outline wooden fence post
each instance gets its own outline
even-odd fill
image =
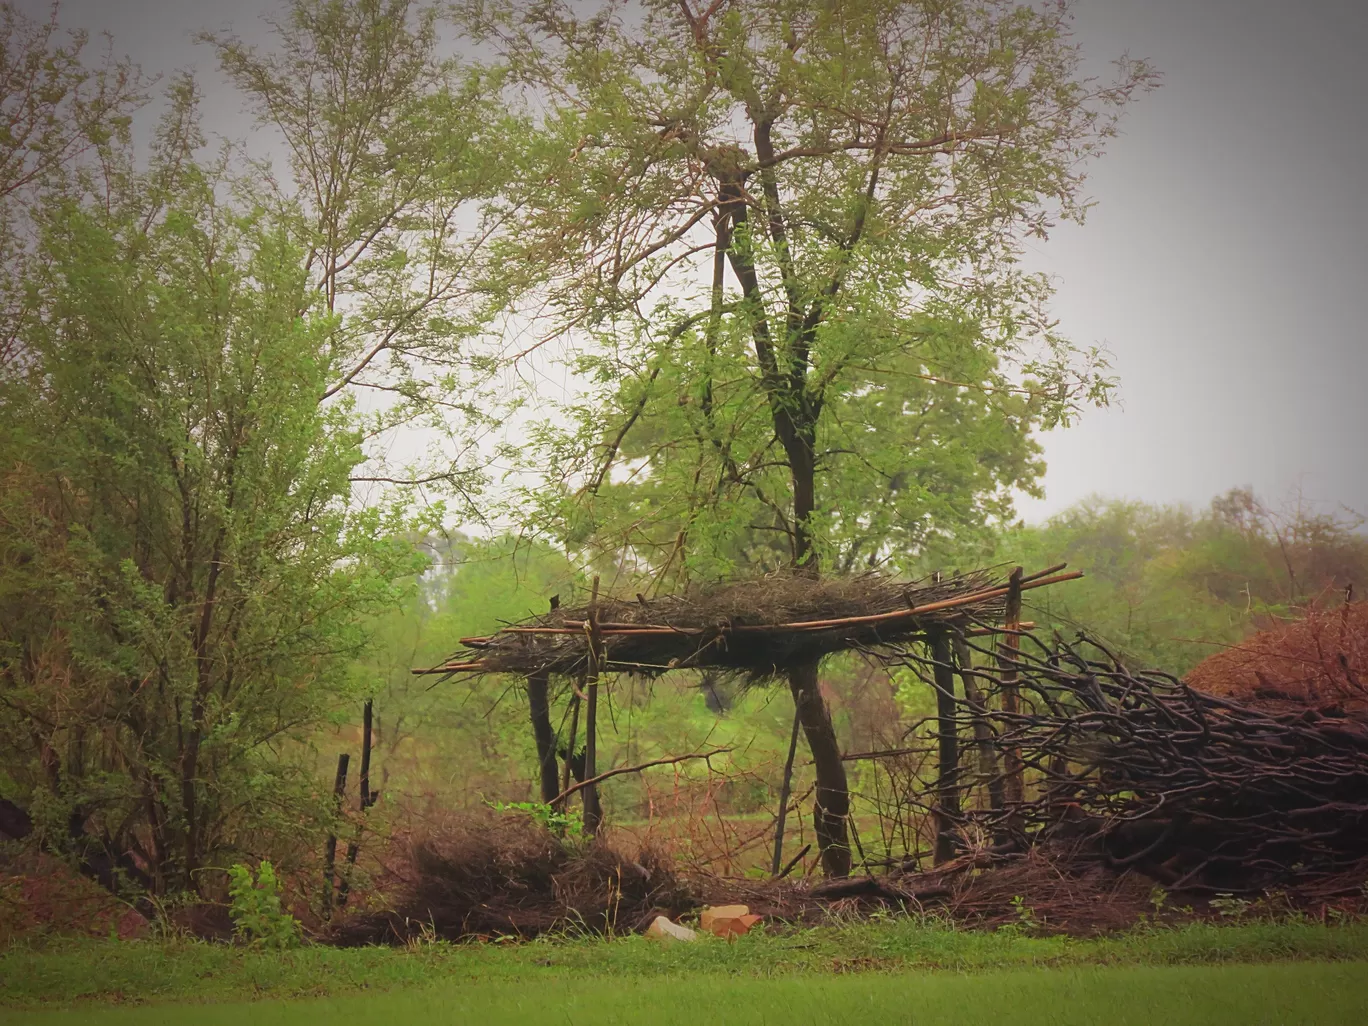
[[[363,733],[359,780],[360,797],[359,804],[360,811],[364,814],[367,809],[373,805],[378,795],[369,787],[373,731],[373,699],[367,699],[363,707]],[[348,898],[351,874],[359,853],[359,836],[362,825],[358,824],[357,837],[349,843],[346,855],[346,869],[340,881],[338,892],[338,907],[345,907]]]
[[[549,672],[543,671],[529,675],[526,679],[530,718],[538,757],[539,785],[542,803],[551,804],[563,788],[558,788],[558,772],[554,733],[550,719]],[[550,599],[550,609],[554,612],[559,606],[559,595]]]

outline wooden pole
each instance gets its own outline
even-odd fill
[[[373,731],[373,699],[367,699],[363,707],[363,735],[359,779],[360,794],[359,809],[363,813],[374,804],[377,797],[376,793],[371,791],[369,786]],[[340,881],[338,896],[338,907],[345,907],[348,897],[351,871],[355,864],[359,853],[359,839],[354,839],[349,843],[346,855],[346,870]],[[360,828],[358,824],[358,838]]]
[[[791,790],[792,773],[801,721],[800,699],[795,704],[795,711],[788,750],[781,783],[771,867],[771,875],[777,878],[780,874],[780,870],[787,811]]]
[[[1011,572],[1007,591],[1004,620],[1005,633],[999,647],[999,659],[1003,709],[1008,718],[1007,726],[1010,731],[1014,725],[1013,717],[1020,714],[1020,697],[1017,681],[1018,674],[1015,662],[1019,652],[1019,636],[1013,632],[1019,629],[1021,618],[1022,567],[1018,566]],[[1015,809],[1024,801],[1024,768],[1019,754],[1014,747],[1009,746],[1004,749],[1004,800],[1006,808]],[[1008,825],[1014,831],[1020,828],[1016,818],[1011,818]]]
[[[951,646],[947,632],[941,628],[929,636],[935,689],[937,693],[938,766],[936,819],[937,829],[934,857],[935,864],[940,864],[953,858],[959,846],[956,829],[960,813],[957,784],[959,755],[955,713],[954,674],[951,662]]]
[[[597,775],[596,748],[596,727],[598,696],[598,681],[601,650],[601,639],[598,621],[597,604],[599,589],[599,578],[597,574],[593,579],[587,626],[589,640],[585,682],[585,719],[586,739],[585,780],[592,780]],[[583,789],[584,813],[584,827],[586,834],[592,837],[596,834],[602,819],[602,811],[597,784],[591,784]]]
[[[331,914],[335,883],[335,866],[337,842],[336,834],[331,832],[327,836],[325,851],[325,883],[323,904],[325,917]],[[346,785],[349,757],[348,753],[341,753],[338,758],[333,792],[337,811],[340,813]]]

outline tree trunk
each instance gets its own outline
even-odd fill
[[[556,753],[549,709],[549,675],[544,672],[531,675],[526,679],[531,722],[538,755],[541,801],[549,805],[560,793]]]
[[[790,686],[806,738],[813,756],[816,774],[816,798],[814,810],[814,828],[819,844],[824,872],[830,877],[844,877],[850,873],[851,857],[846,820],[849,812],[849,795],[846,774],[829,709],[820,692],[818,681],[818,667],[815,661],[790,669],[789,675]]]

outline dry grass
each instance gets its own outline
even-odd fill
[[[640,930],[657,914],[678,915],[697,906],[697,898],[678,877],[670,860],[648,846],[630,858],[601,841],[580,843],[559,838],[531,820],[477,813],[411,839],[396,840],[386,861],[387,873],[377,889],[388,906],[378,911],[354,911],[332,925],[327,938],[338,944],[402,943],[419,938],[453,940],[469,937],[510,936],[529,939],[554,930],[578,929],[599,935]]]
[[[969,596],[1000,583],[990,570],[933,581],[905,582],[873,572],[851,577],[810,577],[789,571],[651,600],[601,598],[593,610],[600,623],[635,627],[605,634],[606,669],[655,674],[679,667],[711,668],[764,680],[790,667],[819,659],[835,652],[898,641],[924,632],[932,623],[966,624],[973,617],[998,620],[1003,605],[1000,595],[965,607],[955,607],[881,622],[837,625],[829,628],[783,627],[889,614]],[[516,626],[543,629],[544,633],[514,629],[469,642],[479,672],[576,674],[584,667],[588,649],[586,636],[580,625],[590,618],[589,606],[560,609]]]
[[[1368,715],[1368,602],[1358,602],[1330,610],[1311,609],[1302,620],[1260,632],[1239,645],[1207,658],[1188,675],[1187,683],[1198,690],[1274,712],[1310,707]]]

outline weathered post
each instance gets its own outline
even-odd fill
[[[586,626],[588,637],[588,652],[585,676],[585,716],[586,744],[584,780],[592,780],[597,774],[596,751],[596,724],[601,640],[597,604],[599,589],[599,576],[593,578],[591,598]],[[602,819],[602,813],[597,784],[592,783],[584,788],[584,830],[590,837],[595,835]]]
[[[327,837],[325,852],[325,883],[323,905],[325,919],[331,913],[335,883],[335,865],[337,842],[337,835],[331,831]],[[333,791],[336,810],[340,814],[346,785],[349,757],[346,752],[339,755]]]
[[[529,674],[526,680],[530,717],[538,758],[540,795],[542,802],[549,805],[559,793],[554,734],[550,720],[549,673],[545,671]],[[550,602],[551,611],[557,610],[560,596],[553,596]]]
[[[370,762],[372,749],[373,699],[367,699],[363,707],[363,729],[362,748],[359,777],[360,796],[359,807],[363,814],[374,803],[377,796],[369,787]],[[340,881],[338,895],[338,906],[345,907],[348,897],[351,873],[359,853],[359,842],[360,824],[358,824],[357,838],[349,842],[346,858],[347,867]]]
[[[790,796],[792,772],[801,721],[801,710],[802,694],[795,695],[795,711],[790,740],[782,777],[772,859],[771,876],[779,877],[788,801]]]
[[[956,831],[960,813],[957,783],[958,771],[958,742],[955,709],[954,674],[951,662],[951,647],[947,631],[941,627],[930,632],[929,639],[933,669],[933,680],[937,694],[938,766],[936,820],[937,831],[933,860],[937,865],[953,858],[959,846]]]

